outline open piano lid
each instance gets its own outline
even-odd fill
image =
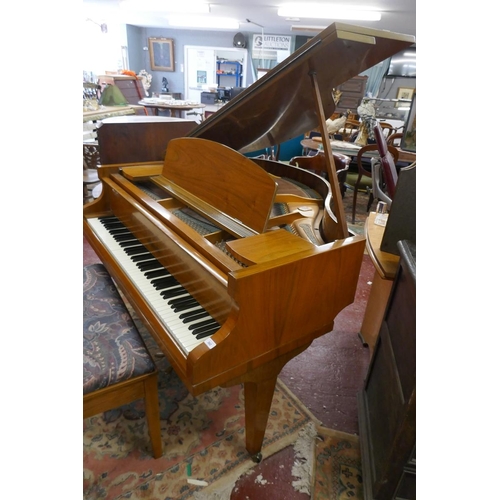
[[[242,153],[252,152],[279,144],[301,135],[319,125],[316,100],[310,75],[315,72],[325,116],[329,117],[335,110],[332,94],[332,89],[414,43],[413,36],[339,23],[333,23],[227,104],[192,131],[189,135],[222,143]]]

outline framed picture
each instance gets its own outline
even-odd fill
[[[157,71],[168,71],[172,72],[175,71],[174,66],[173,39],[167,38],[148,38],[149,46],[149,50],[151,69]]]
[[[412,100],[414,92],[415,92],[415,88],[411,88],[401,87],[398,90],[397,94],[396,99],[406,99],[410,101]],[[407,107],[410,105],[407,103],[401,102],[397,102],[395,106],[396,108],[403,107]]]

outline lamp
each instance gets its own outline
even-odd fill
[[[283,4],[278,10],[278,16],[283,17],[292,17],[318,19],[333,19],[344,20],[367,21],[380,21],[381,17],[381,13],[377,11],[358,9],[351,7],[345,7],[325,4],[307,3],[302,4],[298,3],[294,4]]]

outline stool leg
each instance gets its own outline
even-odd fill
[[[149,432],[154,458],[160,458],[163,454],[162,448],[161,429],[159,404],[158,393],[158,377],[156,373],[144,381],[146,418],[147,418]]]

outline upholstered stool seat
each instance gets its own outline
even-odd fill
[[[145,399],[146,415],[154,458],[162,456],[162,448],[157,383],[157,370],[135,325],[122,299],[104,265],[94,264],[83,268],[83,397],[84,419],[141,398]]]

